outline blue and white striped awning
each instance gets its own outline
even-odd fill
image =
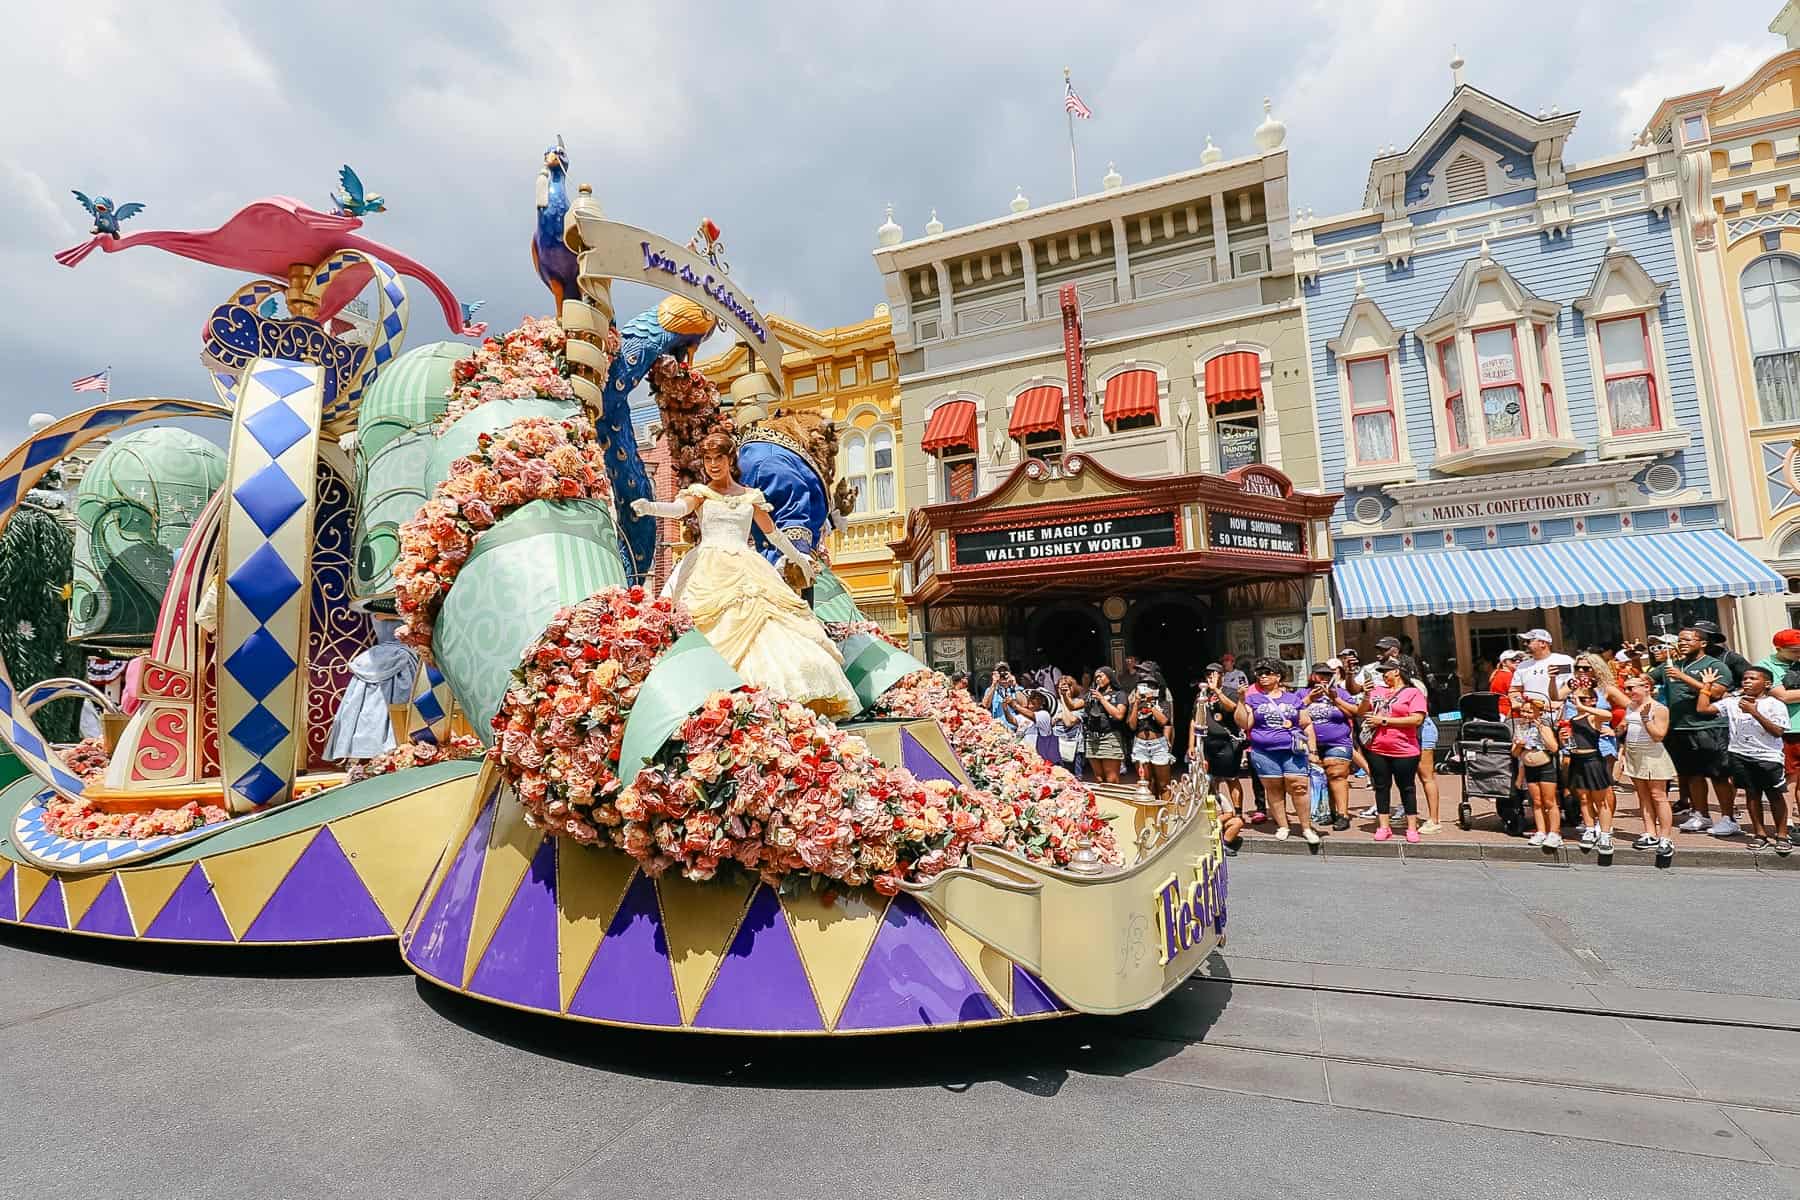
[[[1335,563],[1333,577],[1341,619],[1478,612],[1781,593],[1786,582],[1721,529],[1701,529],[1603,538],[1588,538],[1478,550],[1419,551],[1361,556]]]

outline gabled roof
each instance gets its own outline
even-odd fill
[[[1579,117],[1578,110],[1544,118],[1534,117],[1468,84],[1457,85],[1449,100],[1406,149],[1372,159],[1363,205],[1372,209],[1381,208],[1385,184],[1398,176],[1399,186],[1404,188],[1404,181],[1456,127],[1465,117],[1493,134],[1515,141],[1523,147],[1532,147],[1545,140],[1568,137]]]
[[[1552,313],[1560,306],[1555,303],[1541,299],[1521,283],[1503,266],[1489,256],[1484,242],[1482,253],[1464,263],[1427,320],[1420,324],[1420,330],[1428,330],[1442,321],[1465,319],[1471,312],[1478,290],[1483,282],[1491,280],[1503,288],[1516,311],[1525,312],[1533,307]]]

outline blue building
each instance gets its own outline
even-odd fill
[[[1717,484],[1723,470],[1707,433],[1711,413],[1693,367],[1676,218],[1680,202],[1673,154],[1649,144],[1592,164],[1566,166],[1562,152],[1579,114],[1530,115],[1460,82],[1450,100],[1410,145],[1372,160],[1362,210],[1326,218],[1300,217],[1294,232],[1295,263],[1305,305],[1324,488],[1345,493],[1332,519],[1334,597],[1343,641],[1367,651],[1381,633],[1408,633],[1424,658],[1472,687],[1485,687],[1485,667],[1525,629],[1545,626],[1563,647],[1616,646],[1706,615],[1733,630],[1732,597],[1780,590],[1781,581],[1726,533]]]

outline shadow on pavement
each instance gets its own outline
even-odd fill
[[[0,925],[0,945],[47,955],[169,975],[262,978],[343,978],[406,974],[394,940],[301,946],[222,946],[134,941],[84,936],[12,925]]]
[[[1127,1076],[1176,1055],[1188,1044],[1202,1039],[1230,998],[1231,986],[1185,984],[1151,1011],[1117,1017],[1074,1016],[992,1027],[903,1034],[832,1037],[754,1037],[638,1030],[564,1020],[473,1000],[420,978],[415,985],[422,1000],[439,1015],[474,1034],[532,1053],[602,1070],[711,1086],[803,1089],[933,1087],[959,1093],[978,1083],[995,1082],[1035,1096],[1056,1096],[1071,1073],[1104,1076]]]

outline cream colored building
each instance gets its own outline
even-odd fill
[[[781,363],[788,410],[816,411],[841,426],[837,474],[857,486],[856,506],[845,529],[833,533],[827,546],[833,569],[864,613],[903,643],[907,632],[906,612],[898,594],[898,576],[889,544],[899,538],[904,528],[905,476],[899,445],[901,421],[894,344],[889,315],[879,308],[874,318],[855,324],[820,331],[781,317],[768,318],[785,351]],[[752,364],[747,348],[741,342],[725,353],[695,364],[723,392],[752,369],[765,370],[767,364]]]
[[[1005,215],[950,230],[933,218],[910,240],[889,212],[874,253],[890,309],[900,374],[901,454],[914,534],[999,489],[1028,508],[1039,488],[1016,483],[1016,471],[1035,460],[1052,475],[1092,464],[1119,481],[1102,488],[1156,491],[1171,479],[1271,468],[1304,492],[1317,490],[1320,474],[1303,314],[1293,273],[1285,129],[1265,107],[1255,153],[1228,159],[1209,139],[1195,169],[1130,185],[1110,166],[1098,192],[1038,206],[1017,194]],[[1000,657],[1073,669],[1139,652],[1196,660],[1163,665],[1184,681],[1210,654],[1278,651],[1299,671],[1307,655],[1329,653],[1329,611],[1323,582],[1300,571],[1259,583],[1134,580],[1128,590],[1108,589],[1107,578],[1125,578],[1124,563],[1075,555],[1053,579],[1021,570],[1015,595],[994,593],[994,603],[952,603],[942,575],[926,589],[917,563],[903,590],[940,598],[913,613],[913,638],[927,638],[933,664],[982,672]],[[1176,549],[1199,553],[1215,548],[1204,531],[1178,533]],[[1330,553],[1303,537],[1293,561]]]
[[[1646,141],[1679,154],[1683,252],[1695,299],[1689,310],[1697,362],[1714,400],[1709,418],[1723,463],[1720,485],[1736,538],[1789,580],[1787,594],[1737,600],[1737,636],[1752,659],[1766,651],[1775,629],[1800,625],[1800,3],[1783,4],[1768,29],[1787,43],[1742,81],[1663,100],[1643,132]]]

